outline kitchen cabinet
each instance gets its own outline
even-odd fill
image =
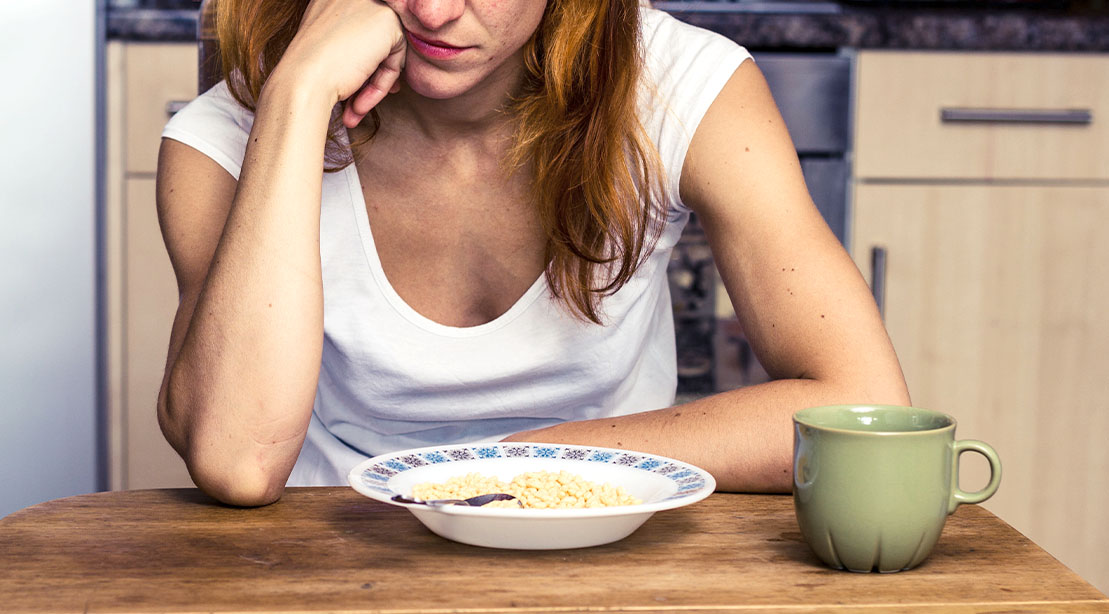
[[[1004,467],[1001,489],[984,505],[1104,591],[1109,590],[1109,489],[1109,449],[1103,442],[1109,430],[1109,282],[1109,155],[1109,56],[960,53],[861,52],[857,58],[856,161],[851,249],[864,274],[870,275],[871,249],[883,246],[887,254],[884,303],[886,324],[906,376],[914,404],[951,413],[958,421],[957,437],[986,440],[998,450]],[[964,455],[963,489],[975,489],[986,482],[987,468],[975,455]],[[942,109],[957,109],[979,120],[944,122]]]
[[[170,329],[177,304],[176,282],[160,234],[155,207],[155,176],[161,129],[175,108],[196,96],[197,52],[194,43],[131,43],[112,41],[107,48],[107,199],[105,227],[106,271],[109,487],[117,489],[193,486],[183,463],[161,435],[156,416],[156,401],[165,365]]]

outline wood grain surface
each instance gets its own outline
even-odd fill
[[[289,489],[279,503],[255,510],[221,506],[195,490],[124,491],[72,497],[29,507],[0,520],[0,612],[390,612],[394,613],[631,611],[638,612],[956,612],[1109,612],[1109,599],[986,509],[965,505],[950,519],[932,556],[918,569],[895,574],[856,574],[827,569],[811,553],[798,532],[790,497],[716,494],[697,504],[658,513],[629,538],[613,544],[579,550],[517,551],[484,549],[450,542],[429,532],[405,510],[369,500],[346,488]]]

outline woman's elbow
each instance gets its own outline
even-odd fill
[[[890,394],[890,400],[883,403],[889,405],[912,406],[912,401],[907,388],[903,385],[900,389],[895,391]]]
[[[258,507],[276,502],[283,495],[286,477],[278,472],[266,471],[255,463],[231,462],[223,462],[206,457],[201,454],[196,454],[186,461],[191,478],[200,489],[213,498],[225,504],[243,507]]]
[[[280,458],[271,455],[275,449],[261,449],[255,442],[244,442],[240,445],[229,444],[230,435],[210,420],[204,420],[203,415],[217,415],[221,412],[203,412],[198,404],[202,402],[176,387],[176,378],[171,375],[159,398],[158,409],[159,425],[166,439],[182,458],[194,484],[208,495],[223,503],[236,506],[251,507],[266,505],[276,501],[281,497],[291,466],[285,458],[288,454],[279,454]]]
[[[872,374],[863,381],[857,383],[855,388],[858,392],[858,401],[862,403],[903,406],[911,406],[912,402],[906,382],[898,366],[896,371],[883,374],[879,373]]]
[[[297,453],[290,446],[292,442],[281,445],[262,445],[247,437],[235,436],[220,427],[219,421],[195,424],[189,435],[182,455],[193,482],[208,495],[226,504],[247,507],[267,505],[280,499]]]

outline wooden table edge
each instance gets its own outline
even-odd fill
[[[715,614],[731,612],[769,614],[807,614],[821,612],[840,614],[877,612],[899,614],[929,614],[933,613],[978,614],[1001,613],[1009,614],[1028,613],[1071,613],[1080,614],[1109,612],[1109,599],[1098,600],[989,602],[956,604],[941,602],[896,604],[842,605],[767,605],[754,604],[742,606],[728,605],[651,606],[595,607],[529,607],[499,608],[426,608],[400,609],[394,608],[346,610],[265,610],[269,614],[570,614],[577,613],[604,614],[608,613],[653,614],[689,614],[708,613]],[[210,610],[174,610],[174,614],[210,614]],[[257,610],[221,611],[221,614],[258,614]]]

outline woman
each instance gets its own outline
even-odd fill
[[[319,0],[285,3],[268,0],[223,0],[219,15],[227,80],[183,110],[166,128],[159,164],[158,212],[181,294],[158,409],[163,430],[201,488],[227,504],[260,505],[277,500],[286,484],[337,484],[364,457],[421,445],[497,439],[625,447],[674,457],[709,469],[721,490],[782,491],[790,489],[792,411],[831,402],[909,403],[900,368],[864,282],[811,203],[794,150],[763,79],[742,47],[627,0]],[[664,267],[691,210],[700,217],[742,327],[774,381],[675,406],[674,336]]]

